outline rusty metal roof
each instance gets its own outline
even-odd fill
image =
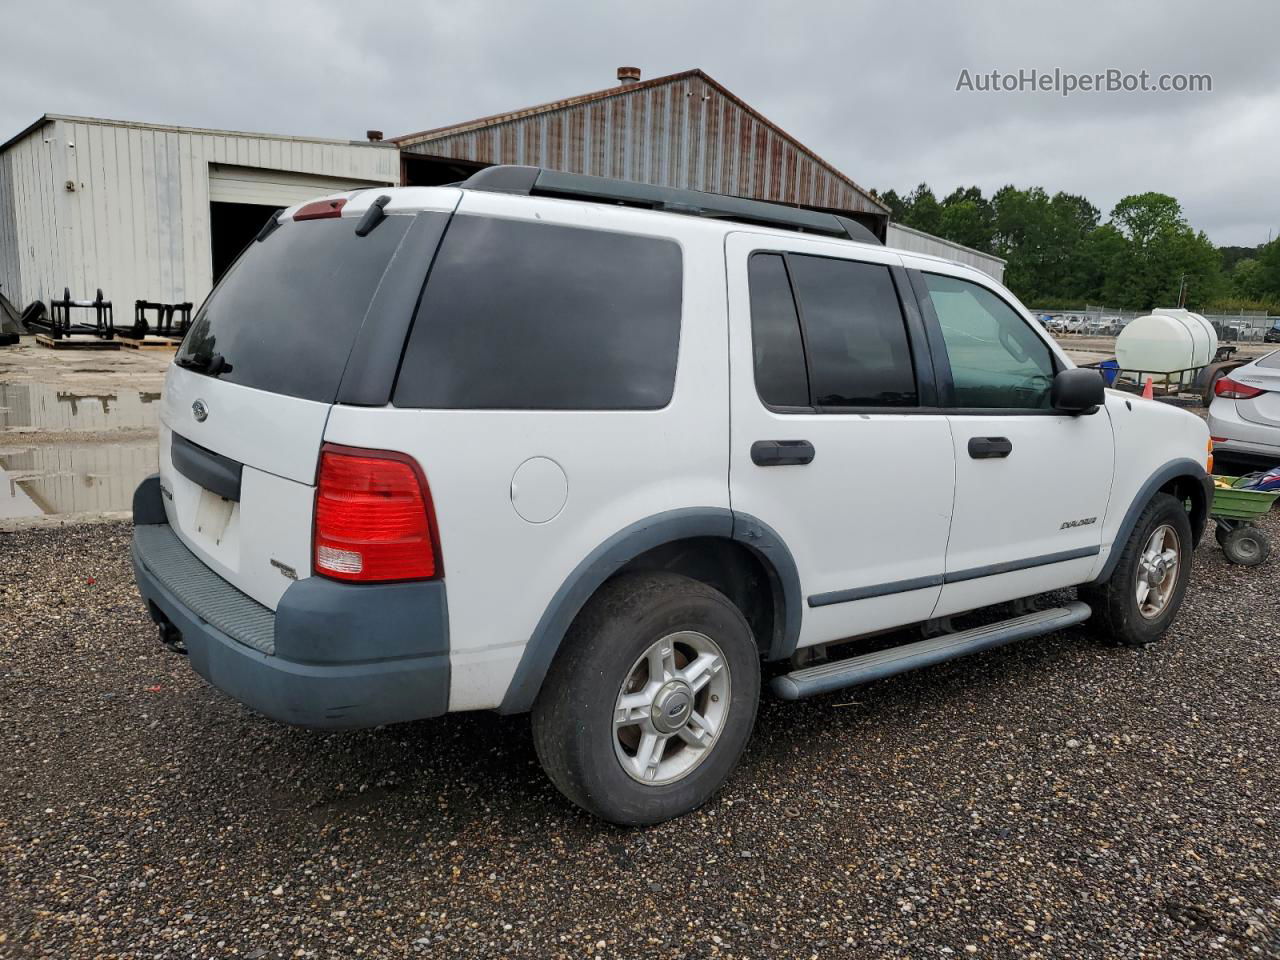
[[[602,90],[505,113],[392,138],[405,152],[483,163],[517,163],[786,203],[887,215],[889,209],[859,185],[698,68],[648,80],[615,85]],[[695,101],[691,85],[678,100],[672,95],[677,86],[688,83],[706,86]]]

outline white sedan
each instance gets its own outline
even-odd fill
[[[1276,351],[1235,369],[1216,381],[1207,422],[1216,450],[1280,463],[1280,351]]]

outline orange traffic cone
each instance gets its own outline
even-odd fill
[[[1146,399],[1153,399],[1154,395],[1153,386],[1153,377],[1148,376],[1142,391],[1141,396]]]

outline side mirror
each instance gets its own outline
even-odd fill
[[[1105,401],[1105,382],[1100,372],[1094,369],[1084,368],[1073,368],[1061,371],[1054,377],[1051,388],[1050,401],[1053,409],[1077,415],[1091,413]]]

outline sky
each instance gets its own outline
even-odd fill
[[[941,198],[957,186],[976,184],[988,194],[1007,183],[1085,195],[1106,216],[1120,197],[1153,189],[1178,198],[1190,223],[1220,245],[1255,245],[1280,232],[1280,6],[1275,0],[1056,2],[865,0],[784,3],[592,0],[588,2],[357,2],[285,0],[249,2],[3,0],[4,41],[0,58],[0,142],[47,112],[273,133],[361,139],[368,128],[395,136],[613,86],[618,65],[636,65],[647,78],[699,67],[864,187],[905,192],[926,181]],[[966,76],[976,89],[982,75],[1055,70],[1077,75],[1100,73],[1208,74],[1213,89],[1200,92],[1074,92],[957,90]]]

